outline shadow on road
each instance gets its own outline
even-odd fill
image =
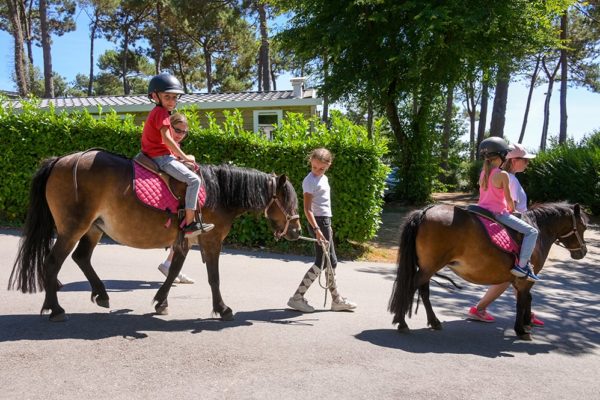
[[[149,289],[158,290],[161,286],[163,282],[156,282],[136,280],[103,280],[107,292],[126,292],[143,289]],[[64,283],[60,291],[63,292],[91,292],[91,287],[88,281],[78,281],[76,282]],[[177,283],[172,285],[176,287]]]
[[[60,323],[50,322],[47,315],[0,315],[0,324],[3,328],[0,332],[0,343],[25,340],[44,341],[68,339],[96,340],[114,337],[141,339],[148,337],[147,332],[188,332],[193,335],[207,331],[219,331],[244,326],[251,326],[255,322],[297,325],[312,325],[316,318],[297,319],[301,314],[295,311],[280,309],[266,309],[254,311],[235,313],[235,321],[223,321],[218,318],[173,320],[168,320],[150,313],[142,315],[132,314],[130,309],[112,310],[108,313],[80,313],[68,314],[68,321]]]
[[[515,357],[514,353],[545,354],[559,349],[557,344],[518,341],[514,336],[504,336],[503,330],[496,328],[482,336],[481,330],[472,328],[473,322],[459,321],[444,322],[442,331],[434,331],[426,328],[413,330],[409,333],[400,334],[394,329],[388,329],[366,330],[357,335],[356,338],[378,346],[400,350],[412,353],[461,354],[468,354],[491,358],[504,357]]]
[[[525,342],[517,340],[513,330],[515,301],[510,289],[493,304],[496,323],[488,324],[460,319],[443,322],[443,331],[435,331],[419,326],[417,322],[407,318],[406,321],[411,328],[411,333],[401,334],[394,329],[380,329],[366,330],[356,335],[357,339],[371,343],[378,346],[392,348],[414,353],[449,353],[478,355],[484,357],[513,357],[511,353],[520,352],[535,354],[555,351],[574,356],[592,354],[600,343],[600,328],[598,324],[599,307],[597,301],[597,294],[600,290],[600,270],[598,266],[598,247],[594,246],[583,261],[548,259],[552,266],[542,272],[542,280],[532,288],[533,302],[532,307],[533,311],[541,309],[553,318],[543,317],[547,323],[544,328],[535,329],[533,333],[534,342]],[[472,285],[463,281],[464,290],[449,293],[439,288],[432,287],[431,301],[435,312],[447,316],[452,315],[462,318],[470,306],[475,304],[485,290],[484,286]],[[420,307],[419,312],[424,313],[424,309]]]

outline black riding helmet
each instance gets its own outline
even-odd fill
[[[153,77],[150,81],[148,87],[148,95],[151,99],[151,94],[155,92],[157,93],[160,92],[180,94],[184,94],[184,92],[181,84],[177,78],[167,73],[163,73]]]
[[[479,153],[483,158],[487,158],[495,156],[499,156],[504,162],[506,156],[511,149],[507,142],[503,139],[499,137],[489,137],[481,142],[479,146]]]

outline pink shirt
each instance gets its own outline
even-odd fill
[[[144,125],[141,141],[141,148],[143,153],[152,158],[172,154],[169,148],[163,143],[162,136],[160,131],[163,126],[170,127],[170,116],[168,112],[164,107],[157,106],[152,109],[147,118]]]
[[[478,205],[496,214],[503,214],[509,212],[503,188],[496,188],[492,183],[492,178],[495,174],[500,173],[500,169],[496,167],[492,169],[488,178],[488,186],[486,190],[483,189],[483,185],[480,185],[479,192],[480,193]],[[484,175],[483,169],[480,175],[480,183]]]

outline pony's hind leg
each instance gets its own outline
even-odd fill
[[[57,276],[64,261],[75,245],[75,240],[68,240],[59,235],[46,260],[45,271],[43,280],[44,282],[45,297],[41,312],[42,314],[49,309],[50,313],[49,320],[55,322],[65,321],[66,317],[64,309],[59,304],[57,296],[57,292],[59,288],[59,284]]]
[[[423,284],[419,287],[419,293],[423,302],[426,312],[427,316],[427,320],[428,326],[435,330],[442,330],[442,325],[437,317],[434,312],[430,300],[430,286],[429,281],[427,283]]]
[[[91,286],[91,301],[96,303],[99,306],[107,308],[109,307],[109,298],[105,286],[96,273],[91,264],[91,259],[92,253],[103,234],[101,230],[94,226],[80,239],[80,240],[75,250],[72,255],[72,257],[86,277]]]

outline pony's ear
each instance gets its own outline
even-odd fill
[[[577,202],[574,206],[574,214],[577,218],[580,214],[580,206]]]
[[[283,187],[288,180],[287,176],[284,174],[283,174],[278,177],[278,185],[277,183],[278,188],[279,188]]]

